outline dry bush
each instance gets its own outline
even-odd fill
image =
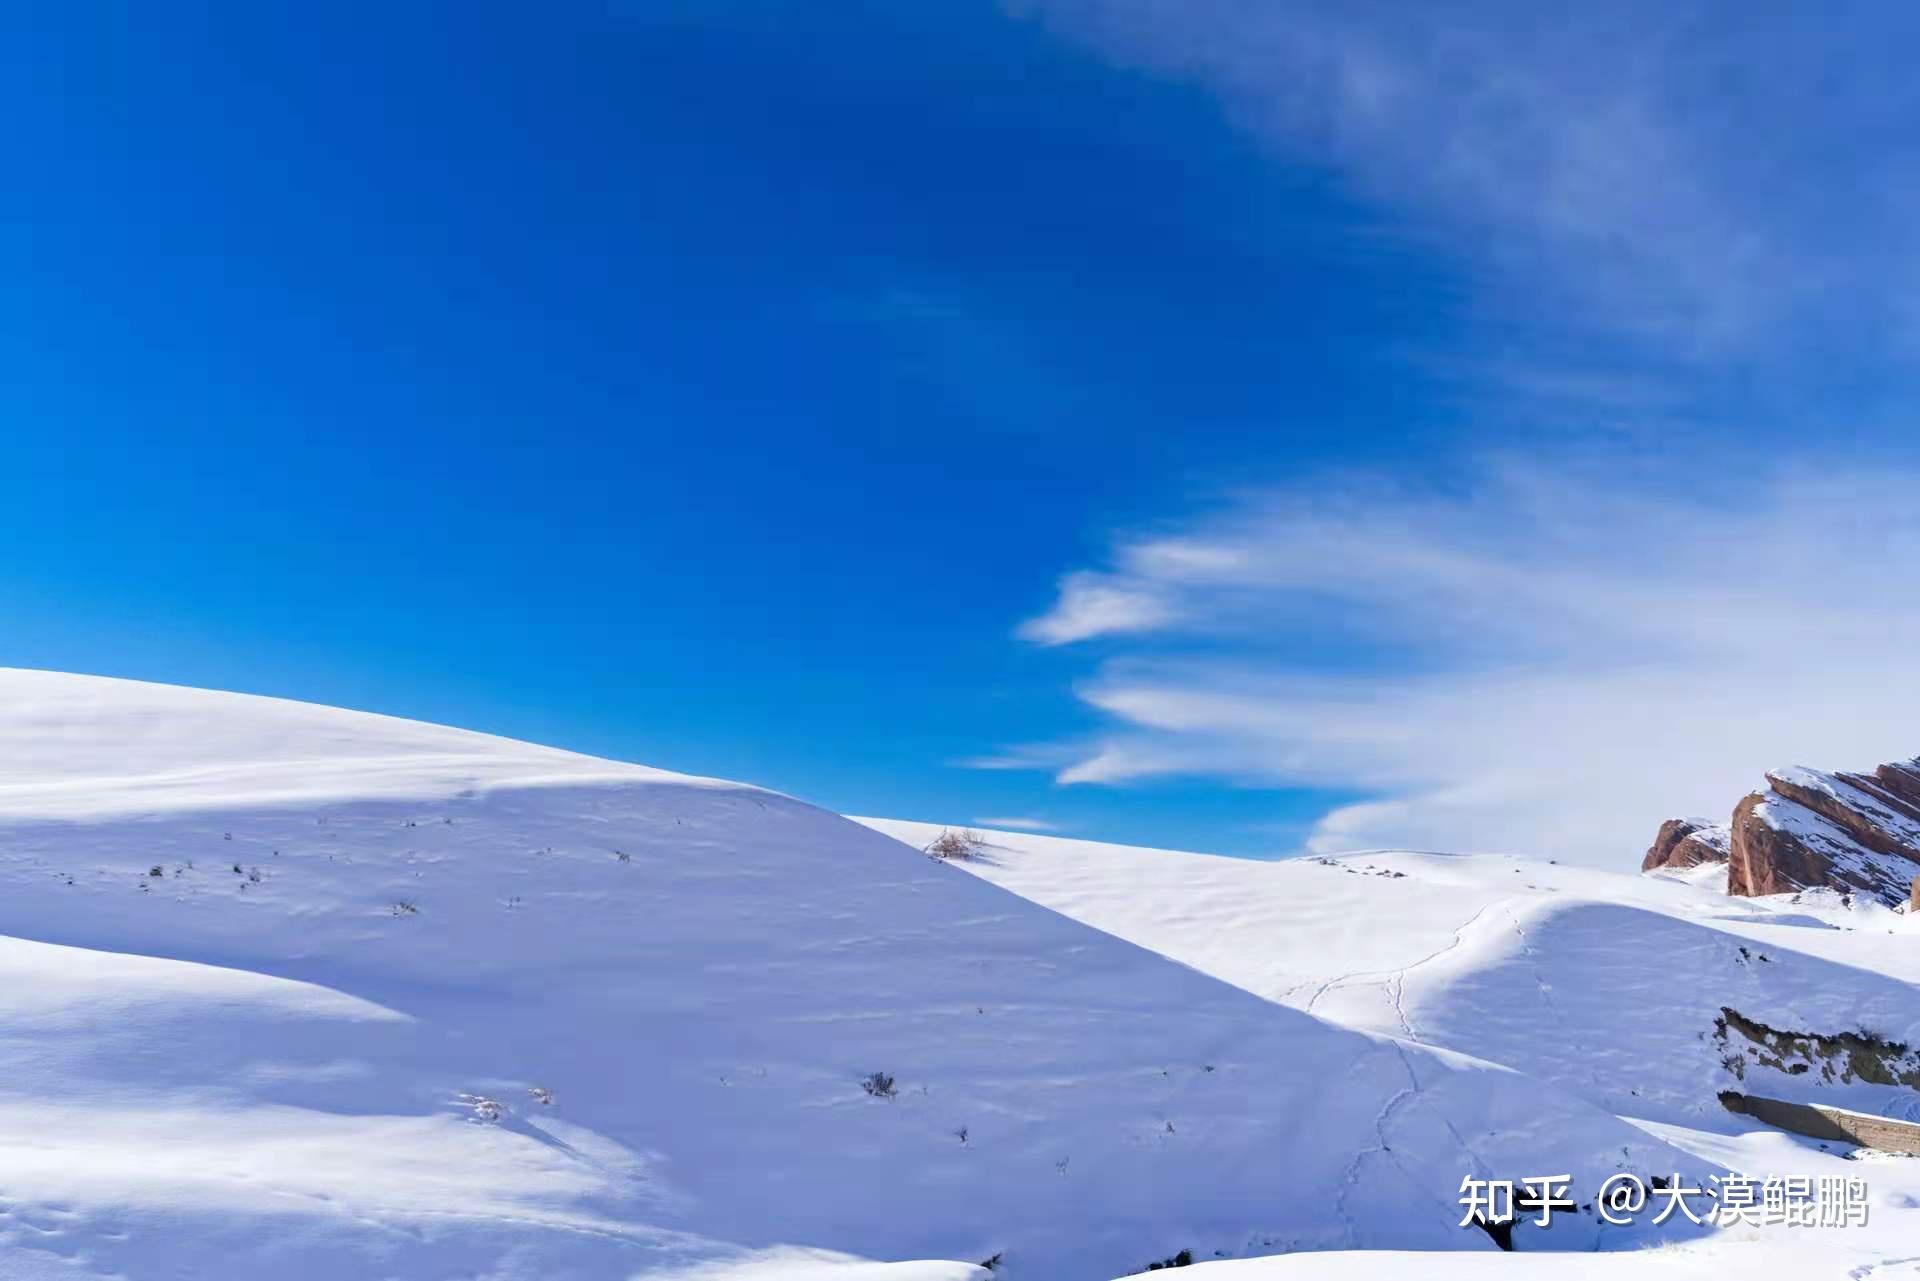
[[[943,859],[968,859],[978,853],[985,843],[980,834],[970,829],[955,830],[943,828],[940,834],[923,851],[933,857]]]

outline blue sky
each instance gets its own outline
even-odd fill
[[[1356,843],[1579,844],[1600,820],[1572,799],[1636,769],[1650,778],[1619,830],[1748,777],[1767,751],[1894,751],[1917,709],[1879,694],[1915,635],[1913,607],[1888,587],[1909,548],[1916,164],[1897,10],[1851,9],[1820,25],[1665,6],[1543,30],[1503,3],[1439,27],[1422,9],[1068,0],[1013,6],[741,3],[514,6],[43,6],[4,17],[10,191],[1,237],[0,661],[247,690],[415,716],[775,787],[849,811],[953,821],[1028,816],[1071,834],[1253,854]],[[1814,594],[1842,590],[1858,612],[1778,649]],[[1644,752],[1645,726],[1667,716],[1715,726],[1676,755]]]

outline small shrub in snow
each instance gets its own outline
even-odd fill
[[[418,915],[418,908],[410,902],[404,901],[398,901],[391,905],[390,914],[396,917]]]
[[[552,1091],[546,1087],[534,1086],[529,1088],[528,1092],[535,1102],[543,1106],[552,1106],[554,1099]]]
[[[985,843],[978,833],[969,829],[957,830],[943,828],[941,832],[923,851],[933,857],[941,859],[967,859],[973,857]]]
[[[463,1093],[457,1096],[459,1101],[467,1106],[473,1120],[485,1124],[496,1124],[504,1118],[507,1110],[496,1100],[485,1096]]]
[[[863,1090],[871,1097],[890,1099],[894,1098],[897,1092],[894,1076],[883,1072],[873,1072],[861,1081]]]

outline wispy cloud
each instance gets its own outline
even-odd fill
[[[1322,0],[1021,0],[1012,7],[1123,64],[1200,83],[1215,92],[1236,121],[1287,155],[1337,171],[1361,197],[1485,273],[1502,306],[1520,305],[1535,322],[1654,338],[1668,352],[1774,351],[1810,313],[1844,323],[1849,332],[1909,344],[1914,337],[1915,194],[1920,191],[1920,160],[1907,129],[1920,97],[1907,57],[1920,20],[1912,5],[1856,3],[1815,11],[1736,14],[1720,5],[1647,0],[1546,10],[1514,0],[1463,7]]]
[[[1058,825],[1041,819],[1029,817],[983,816],[972,820],[976,825],[991,829],[1044,833],[1061,830]]]
[[[1169,622],[1174,617],[1170,607],[1149,584],[1142,582],[1127,583],[1093,574],[1071,574],[1061,582],[1058,601],[1049,612],[1022,625],[1020,636],[1047,645],[1058,645],[1114,633],[1151,631]]]
[[[1066,574],[1053,607],[1020,628],[1029,642],[1101,653],[1079,692],[1110,727],[1086,740],[1014,747],[991,763],[1050,770],[1062,782],[1112,784],[1179,773],[1360,792],[1375,799],[1327,813],[1309,839],[1315,848],[1402,844],[1539,850],[1626,866],[1667,814],[1723,811],[1770,766],[1793,760],[1843,765],[1920,752],[1920,596],[1904,587],[1920,557],[1920,478],[1848,427],[1901,398],[1920,340],[1920,154],[1908,123],[1920,114],[1920,80],[1909,68],[1920,8],[1874,3],[1759,15],[1686,0],[1553,9],[1507,0],[1472,7],[1306,0],[1014,0],[1013,10],[1124,66],[1202,86],[1281,159],[1337,175],[1380,234],[1417,242],[1458,268],[1464,287],[1439,348],[1407,353],[1458,408],[1552,440],[1532,467],[1496,462],[1463,482],[1450,459],[1445,481],[1338,478],[1242,495],[1172,529],[1119,541],[1105,561]],[[1571,462],[1588,430],[1648,454],[1676,424],[1720,451],[1694,466]]]
[[[1113,725],[1090,742],[1025,749],[1008,762],[1051,763],[1062,782],[1110,784],[1177,773],[1372,792],[1379,799],[1328,813],[1309,840],[1314,849],[1403,844],[1532,850],[1625,865],[1669,814],[1725,811],[1765,768],[1796,760],[1827,765],[1865,764],[1920,752],[1920,597],[1905,587],[1920,556],[1920,473],[1832,474],[1808,460],[1745,475],[1491,464],[1469,488],[1448,492],[1358,481],[1252,494],[1186,529],[1119,544],[1108,568],[1074,573],[1055,613],[1090,590],[1159,601],[1163,621],[1150,629],[1030,626],[1038,640],[1067,631],[1117,647],[1080,691]]]

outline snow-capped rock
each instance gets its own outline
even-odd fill
[[[1679,870],[1710,862],[1725,862],[1729,858],[1731,833],[1727,825],[1697,818],[1675,818],[1663,823],[1642,864],[1643,872],[1668,868]]]
[[[1798,767],[1769,772],[1767,790],[1745,797],[1734,812],[1729,866],[1729,893],[1737,895],[1764,895],[1824,886],[1844,892],[1865,893],[1890,906],[1906,902],[1916,876],[1920,876],[1920,806],[1886,784],[1887,778],[1904,788],[1912,765],[1883,766],[1873,774],[1830,773]]]
[[[1642,864],[1642,871],[1678,870],[1715,860],[1727,862],[1727,893],[1737,896],[1760,896],[1825,888],[1845,894],[1865,894],[1890,907],[1907,903],[1920,881],[1920,760],[1882,764],[1873,773],[1827,772],[1797,766],[1767,773],[1766,788],[1742,798],[1726,826],[1699,819],[1672,819],[1662,825]]]

